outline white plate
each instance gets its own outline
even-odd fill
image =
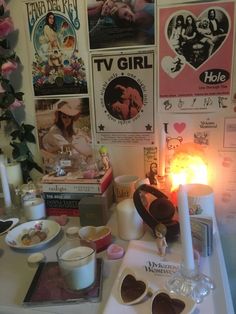
[[[4,220],[0,219],[1,228],[2,232],[1,230],[0,234],[1,235],[7,232],[15,226],[19,221],[19,219],[17,218],[12,218]],[[10,225],[8,224],[11,223]]]
[[[5,242],[11,247],[19,249],[29,249],[38,247],[44,245],[53,239],[57,236],[61,229],[60,225],[56,222],[51,220],[39,220],[35,221],[32,221],[24,223],[14,228],[7,234],[5,238]],[[44,240],[40,242],[35,244],[26,245],[21,241],[22,237],[24,234],[28,234],[31,229],[46,231],[47,235],[47,236]]]

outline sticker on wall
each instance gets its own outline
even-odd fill
[[[235,5],[233,1],[230,2],[212,2],[166,7],[159,8],[159,65],[158,69],[159,73],[159,96],[161,104],[159,108],[162,111],[186,111],[191,112],[195,111],[202,112],[218,111],[229,105],[229,101],[231,89],[231,81],[233,50],[234,27],[234,15]]]
[[[214,112],[225,111],[232,108],[232,103],[230,97],[218,95],[219,96],[209,96],[201,97],[203,96],[193,97],[163,98],[159,100],[159,111],[164,112],[180,112],[187,113],[185,112],[191,113],[202,112],[207,113]]]
[[[154,51],[130,52],[128,51],[124,53],[120,52],[115,52],[100,55],[92,54],[91,56],[93,87],[93,96],[96,137],[97,143],[106,143],[128,145],[144,144],[153,145],[154,143],[155,126],[154,103]]]
[[[236,118],[225,118],[224,121],[224,143],[223,147],[226,148],[230,148],[235,150],[236,148]]]
[[[90,49],[99,49],[114,48],[154,45],[155,43],[155,0],[143,1],[114,1],[106,0],[108,1],[87,0],[87,17]]]
[[[25,1],[25,11],[27,22],[27,31],[29,38],[29,55],[32,66],[32,82],[35,96],[79,94],[87,94],[87,82],[86,67],[84,62],[86,51],[83,51],[86,41],[84,34],[85,30],[82,26],[80,16],[82,12],[80,1],[76,0],[72,2],[68,3],[68,1],[58,0],[55,5],[54,3],[44,0],[38,1]]]

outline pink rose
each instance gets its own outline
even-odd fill
[[[3,6],[4,8],[5,13],[6,12],[7,6],[5,2],[5,0],[0,0],[0,6]]]
[[[4,38],[10,33],[14,30],[14,26],[11,18],[9,17],[7,17],[3,19],[0,19],[0,37],[3,38]]]
[[[11,74],[11,73],[17,69],[17,63],[13,61],[9,61],[5,62],[3,65],[2,63],[1,71],[3,76],[7,76]]]
[[[17,99],[15,99],[15,101],[10,105],[10,109],[15,109],[23,106],[23,101],[21,101]]]

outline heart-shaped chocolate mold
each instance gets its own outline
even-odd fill
[[[12,226],[13,222],[14,221],[9,220],[7,221],[0,221],[0,234],[4,232],[10,228]]]
[[[185,307],[185,303],[182,301],[178,299],[174,298],[173,299],[167,294],[163,292],[162,292],[158,294],[157,294],[153,300],[152,305],[152,314],[179,314],[183,311]]]
[[[166,28],[167,31],[166,38],[171,49],[180,56],[184,56],[187,63],[196,69],[209,60],[222,46],[227,37],[230,30],[230,22],[229,18],[224,11],[219,8],[214,9],[217,21],[216,24],[220,26],[218,30],[211,31],[212,29],[208,15],[212,8],[208,8],[203,11],[197,16],[193,12],[185,10],[176,11],[173,16],[169,20],[169,22]],[[191,28],[191,35],[186,34],[189,39],[186,39],[182,34],[190,31]],[[187,21],[191,18],[192,22]],[[163,70],[168,71],[166,67]]]
[[[124,303],[129,303],[134,301],[138,299],[145,293],[146,289],[146,285],[143,281],[139,280],[136,279],[133,275],[129,274],[127,275],[126,275],[122,282],[121,289],[121,297]]]

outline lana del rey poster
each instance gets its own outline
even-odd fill
[[[82,49],[85,45],[83,41],[86,40],[84,35],[85,31],[81,22],[80,15],[82,14],[81,1],[76,0],[70,1],[59,0],[55,1],[39,0],[41,1],[25,1],[25,11],[27,18],[27,27],[29,38],[29,54],[32,65],[32,81],[35,96],[74,94],[87,94],[87,80],[85,60],[84,55],[87,52]]]

